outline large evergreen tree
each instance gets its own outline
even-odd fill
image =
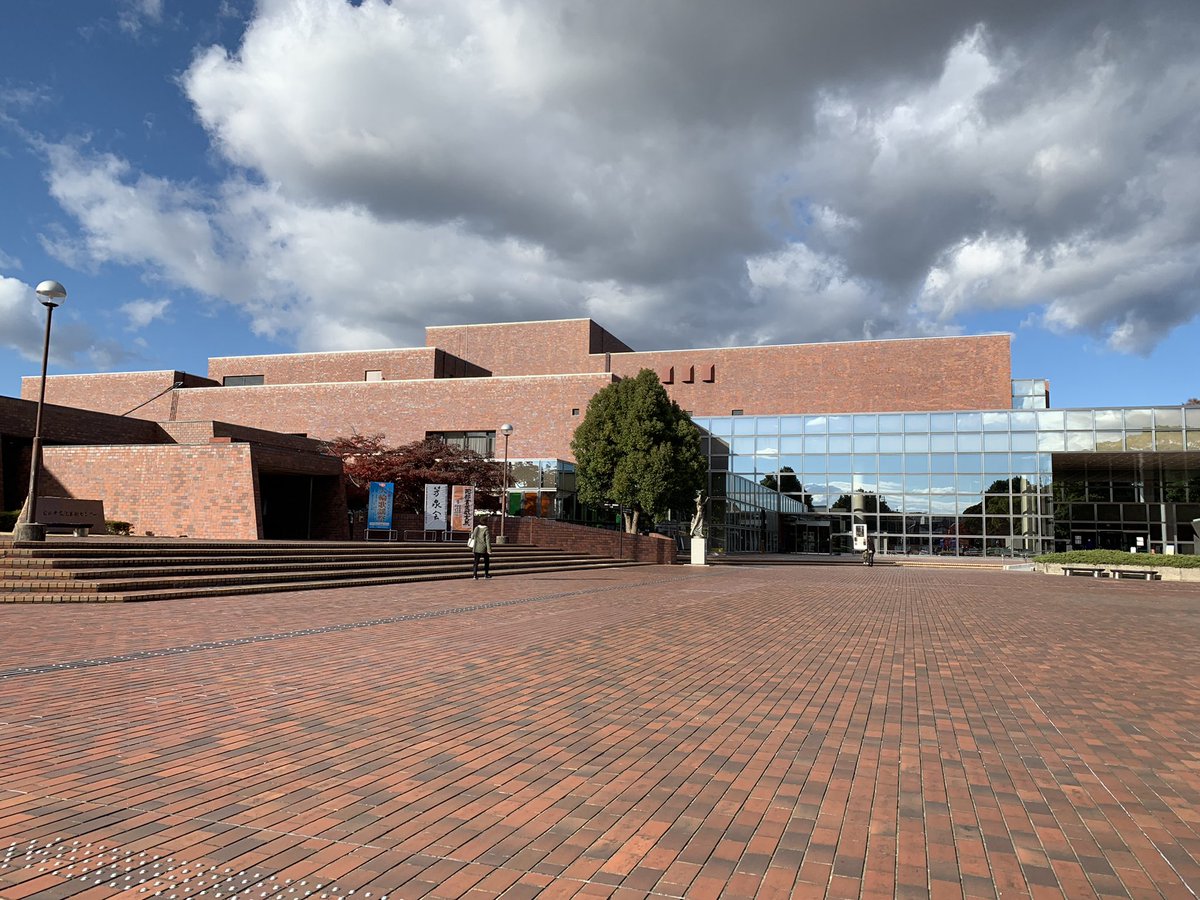
[[[701,450],[700,432],[678,405],[670,399],[654,371],[644,368],[636,377],[623,379],[599,391],[590,401],[585,418],[576,431],[571,446],[576,459],[579,497],[582,502],[595,506],[613,502],[624,510],[626,532],[635,533],[643,513],[657,519],[665,517],[671,509],[691,509],[696,491],[703,488],[708,467]]]

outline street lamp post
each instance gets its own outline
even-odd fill
[[[45,526],[37,522],[38,483],[41,465],[41,431],[45,397],[48,357],[53,310],[68,297],[65,288],[57,281],[47,280],[40,283],[35,290],[47,312],[39,397],[36,409],[35,425],[31,453],[28,497],[23,518],[14,526],[14,540],[45,541]]]
[[[499,543],[505,543],[505,522],[507,517],[509,472],[508,459],[508,440],[514,429],[512,424],[506,423],[500,426],[500,431],[504,438],[504,471],[501,516]]]

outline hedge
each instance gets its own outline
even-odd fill
[[[1200,555],[1170,555],[1139,553],[1111,550],[1079,550],[1036,556],[1034,562],[1073,565],[1078,564],[1104,566],[1143,566],[1167,568],[1200,568]]]

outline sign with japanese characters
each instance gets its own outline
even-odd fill
[[[448,527],[450,502],[448,485],[442,484],[426,484],[425,489],[424,522],[424,530],[446,531]]]
[[[370,482],[369,489],[367,530],[390,530],[392,521],[394,489],[394,483]]]
[[[456,485],[452,487],[451,506],[451,529],[456,532],[463,531],[471,531],[474,527],[474,487],[470,486]]]

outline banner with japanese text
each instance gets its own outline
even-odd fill
[[[471,531],[474,526],[474,487],[470,486],[456,485],[452,487],[451,514],[451,527],[453,531]]]
[[[369,490],[367,530],[390,530],[392,522],[394,490],[394,483],[370,482]]]
[[[448,485],[440,484],[427,484],[425,488],[424,529],[443,531],[447,530],[449,521],[449,508],[450,502]]]

